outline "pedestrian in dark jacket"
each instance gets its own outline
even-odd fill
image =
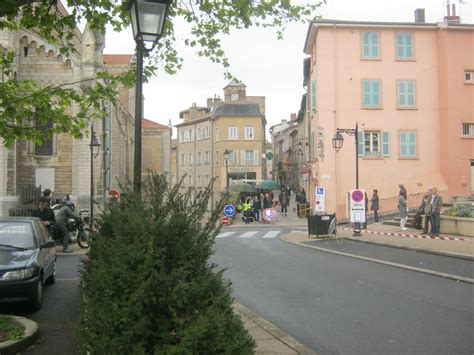
[[[39,205],[38,209],[34,210],[32,216],[35,217],[40,218],[43,224],[47,227],[55,223],[55,216],[54,212],[49,206],[49,202],[47,197],[42,195],[39,199]]]
[[[371,200],[371,209],[374,213],[374,221],[377,222],[379,221],[378,211],[379,209],[379,201],[378,190],[374,188],[373,193]]]
[[[287,210],[289,202],[289,197],[286,191],[282,191],[280,195],[279,196],[279,202],[281,206],[281,214],[287,216]]]
[[[421,203],[416,212],[413,224],[413,227],[417,229],[422,229],[422,218],[421,216],[425,214],[425,207],[428,200],[431,196],[433,190],[429,189],[426,194],[422,197]]]
[[[260,222],[259,221],[260,212],[262,208],[262,205],[259,195],[255,196],[253,204],[253,208],[255,220],[256,223]]]

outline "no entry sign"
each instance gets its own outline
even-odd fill
[[[222,224],[225,225],[229,225],[230,223],[230,219],[227,217],[223,217],[222,220]]]

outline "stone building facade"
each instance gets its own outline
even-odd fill
[[[171,182],[171,127],[167,126],[146,119],[142,119],[142,181],[145,180],[150,172],[159,173],[167,173],[168,182]]]
[[[90,130],[89,128],[82,139],[73,139],[69,134],[56,134],[51,141],[41,147],[26,141],[19,141],[10,149],[0,145],[0,216],[8,215],[9,209],[17,205],[20,192],[25,186],[33,186],[51,189],[57,197],[68,193],[80,207],[87,208],[90,202],[91,180],[90,175],[91,169]],[[19,80],[32,79],[43,85],[59,85],[95,77],[97,72],[107,67],[103,54],[104,36],[87,28],[82,32],[76,29],[75,38],[77,52],[66,58],[61,55],[58,48],[46,41],[34,31],[21,29],[17,32],[0,30],[0,49],[12,50],[15,54],[14,72],[12,76]],[[128,89],[121,89],[120,96],[114,105],[104,101],[104,109],[109,113],[107,119],[102,122],[95,122],[95,131],[101,144],[100,154],[93,161],[95,174],[94,179],[95,191],[99,194],[98,198],[105,197],[110,189],[118,186],[119,181],[124,182],[132,176],[133,162],[133,144],[134,128],[132,112],[133,108],[129,106]],[[78,108],[71,106],[68,113],[74,116]],[[130,66],[132,56],[128,56],[126,66]],[[60,11],[66,13],[65,9],[58,3]]]

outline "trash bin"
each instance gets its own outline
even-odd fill
[[[336,214],[327,214],[323,215],[308,215],[308,235],[315,235],[318,237],[321,235],[328,235],[335,234],[335,224]],[[334,223],[334,227],[333,230],[330,230],[331,223]]]

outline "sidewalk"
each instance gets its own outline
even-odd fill
[[[337,237],[349,239],[356,241],[377,244],[394,247],[437,254],[471,260],[474,260],[474,238],[460,236],[440,235],[441,239],[435,239],[425,235],[422,235],[420,230],[410,228],[406,231],[401,231],[399,227],[386,225],[379,223],[368,224],[368,230],[362,230],[362,236],[354,237],[349,224],[345,225],[339,225],[337,228]],[[316,236],[308,236],[308,233],[303,231],[290,234],[284,237],[286,240],[298,243],[303,243],[308,241],[317,239]]]

